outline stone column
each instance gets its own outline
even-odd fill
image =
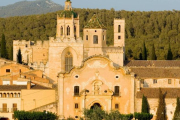
[[[133,73],[131,73],[131,89],[130,102],[130,112],[133,113],[134,113],[134,110],[135,106],[134,108],[135,104],[135,74]]]
[[[63,74],[59,74],[58,81],[58,91],[59,99],[58,110],[58,114],[60,119],[64,119],[64,75]]]

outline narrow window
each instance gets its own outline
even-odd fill
[[[0,99],[2,97],[2,93],[0,93]]]
[[[61,36],[63,36],[63,27],[61,25]]]
[[[105,35],[103,35],[103,40],[105,40]]]
[[[119,86],[115,86],[114,89],[114,94],[115,96],[119,96]]]
[[[119,109],[119,104],[115,104],[115,109]]]
[[[12,112],[17,111],[17,104],[15,103],[13,103],[13,107]]]
[[[94,35],[93,38],[93,42],[94,44],[98,44],[98,35]]]
[[[121,38],[121,36],[118,36],[119,41]]]
[[[171,84],[171,79],[168,79],[168,84]]]
[[[75,109],[78,109],[79,107],[78,103],[75,103]]]
[[[67,35],[70,35],[70,27],[68,25],[67,30]]]
[[[6,73],[10,73],[10,69],[6,69]]]
[[[9,93],[7,93],[7,98],[9,98]]]
[[[74,86],[74,96],[79,96],[79,86]]]
[[[20,98],[20,93],[18,93],[18,98]]]
[[[88,40],[88,35],[86,35],[86,40]]]
[[[8,112],[7,108],[7,104],[5,103],[3,103],[3,112]]]
[[[76,26],[74,26],[74,36],[76,39]]]
[[[157,79],[154,79],[153,82],[153,84],[156,84],[157,83]]]
[[[72,69],[73,65],[73,57],[71,53],[69,52],[68,52],[65,57],[65,71],[68,72]]]
[[[27,43],[25,46],[26,47],[28,47]]]
[[[118,25],[118,33],[122,32],[121,31],[121,25]]]

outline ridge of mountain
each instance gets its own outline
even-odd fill
[[[27,1],[26,0],[24,1],[16,2],[16,3],[5,6],[0,6],[0,17],[4,17],[21,16],[37,14],[43,14],[51,12],[53,12],[64,9],[63,6],[53,2],[52,0],[43,0]]]

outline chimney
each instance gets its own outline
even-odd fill
[[[31,88],[31,81],[28,81],[27,84],[27,90],[30,90]]]

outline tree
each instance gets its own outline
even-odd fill
[[[172,60],[173,59],[173,55],[171,50],[170,43],[169,46],[167,56],[167,60]]]
[[[166,115],[166,113],[165,106],[166,108],[165,103],[165,96],[162,92],[160,88],[159,89],[159,101],[156,115],[156,117],[157,115],[156,120],[167,120]]]
[[[151,53],[152,51],[151,56],[151,60],[156,60],[156,57],[154,44],[153,43],[152,48]]]
[[[7,58],[7,54],[6,45],[5,35],[3,34],[2,33],[1,46],[1,57],[3,58]]]
[[[22,63],[22,58],[21,49],[18,50],[17,59],[17,63],[23,64]]]
[[[142,54],[142,58],[143,60],[147,60],[147,52],[146,48],[145,41],[143,43]]]
[[[177,103],[176,107],[173,118],[173,120],[177,120],[180,119],[176,117],[180,117],[180,101],[178,96],[177,98],[177,102],[176,105]]]
[[[9,56],[10,54],[9,59],[12,60],[13,60],[13,46],[11,46],[10,49],[10,53]]]
[[[142,102],[142,107],[141,112],[144,113],[149,113],[149,105],[147,99],[148,98],[143,95]]]

